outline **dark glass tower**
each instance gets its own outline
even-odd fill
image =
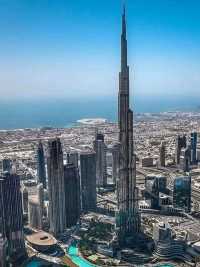
[[[124,244],[128,238],[132,238],[135,234],[139,232],[140,226],[140,217],[138,213],[137,203],[136,176],[136,165],[134,152],[133,139],[133,112],[129,106],[129,67],[127,63],[127,46],[126,31],[126,27],[125,6],[122,18],[122,24],[121,47],[121,70],[119,74],[119,84],[118,107],[118,113],[119,135],[120,148],[119,163],[119,178],[117,182],[117,188],[118,210],[116,221],[118,236],[119,243]]]
[[[66,216],[66,227],[70,227],[76,224],[79,219],[80,213],[80,179],[78,169],[74,164],[68,164],[64,166],[64,179],[65,199],[65,206],[66,212],[65,210]]]
[[[197,132],[193,132],[192,134],[191,132],[191,160],[192,164],[196,164],[197,162]]]
[[[9,251],[9,255],[15,257],[25,253],[25,249],[23,229],[23,215],[22,200],[22,196],[20,188],[20,179],[18,175],[6,172],[0,179],[0,188],[1,192],[0,193],[1,219],[2,229],[1,229],[3,236],[7,236]]]
[[[176,152],[175,158],[177,166],[179,163],[180,165],[180,158],[181,150],[182,148],[186,148],[187,146],[187,140],[185,135],[182,136],[178,135],[176,141],[176,150],[175,154]]]
[[[80,159],[81,187],[82,207],[83,212],[94,211],[96,210],[96,203],[97,199],[96,188],[96,154],[93,152],[85,152],[80,155]]]
[[[5,236],[6,231],[5,228],[6,224],[5,213],[5,198],[4,194],[5,188],[5,182],[3,178],[4,177],[0,177],[0,235],[1,233],[4,238]]]
[[[78,168],[78,164],[79,160],[78,157],[78,153],[77,152],[73,152],[71,153],[67,153],[67,163],[72,164],[77,168]]]
[[[45,161],[44,152],[42,142],[40,142],[37,149],[37,170],[38,180],[38,184],[41,183],[42,183],[44,188],[46,188],[46,176]]]
[[[48,146],[48,156],[47,160],[48,178],[48,182],[49,204],[49,208],[50,228],[50,232],[57,236],[58,235],[63,232],[66,226],[65,202],[64,179],[64,174],[63,155],[61,143],[59,138],[57,138],[57,139],[49,141]]]
[[[166,148],[164,143],[162,142],[160,149],[160,165],[161,167],[165,167],[165,158],[166,154],[165,156],[166,152]]]
[[[120,144],[119,143],[115,144],[112,148],[112,172],[113,182],[116,186],[116,181],[118,180],[119,170],[119,160]]]
[[[107,184],[107,166],[106,153],[107,149],[106,145],[104,141],[104,135],[100,133],[97,133],[94,140],[93,145],[94,150],[96,153],[96,181],[97,187],[105,187]]]
[[[179,208],[184,210],[186,212],[190,212],[191,208],[191,177],[189,176],[185,176],[183,177],[176,177],[174,181],[173,196],[173,204],[175,208]]]
[[[12,163],[10,159],[3,159],[2,162],[2,172],[10,172],[12,167]]]

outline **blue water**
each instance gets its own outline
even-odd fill
[[[83,258],[78,255],[78,248],[75,246],[71,245],[69,248],[68,253],[72,261],[80,267],[94,267],[96,266],[87,261]],[[41,267],[43,266],[41,261],[36,259],[34,259],[25,266],[28,267]],[[173,267],[173,265],[171,264],[162,264],[160,265],[155,266],[157,267]]]
[[[26,267],[42,267],[43,266],[41,261],[37,260],[33,259],[35,260],[33,260],[26,265]]]
[[[94,98],[70,100],[65,99],[51,100],[32,100],[0,101],[0,129],[32,128],[45,126],[62,127],[70,126],[79,119],[84,118],[90,118],[101,117],[106,118],[110,121],[116,121],[117,117],[117,93],[116,96],[104,98]],[[144,113],[145,112],[159,112],[177,110],[187,111],[190,110],[197,110],[200,106],[200,99],[193,97],[155,97],[134,97],[134,112]]]
[[[72,245],[72,246],[69,247],[68,254],[73,262],[79,266],[80,267],[94,267],[96,266],[87,261],[83,258],[78,255],[78,249],[77,247]]]

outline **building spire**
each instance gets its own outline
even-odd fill
[[[122,33],[126,39],[126,7],[124,2],[123,7],[122,22]]]
[[[122,26],[121,43],[121,71],[126,70],[127,66],[127,48],[126,31],[126,11],[125,4],[123,5],[122,22]]]

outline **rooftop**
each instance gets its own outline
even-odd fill
[[[57,241],[53,236],[48,233],[42,231],[38,231],[40,232],[34,233],[31,235],[29,235],[26,237],[27,241],[34,245],[41,246],[51,246],[56,244],[57,242]]]

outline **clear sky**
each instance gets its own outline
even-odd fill
[[[59,97],[74,98],[93,96],[116,95],[118,90],[118,76],[120,60],[121,4],[121,0],[0,0],[0,92],[1,98],[42,98],[47,96],[51,98]],[[128,44],[128,48],[131,82],[131,91],[138,95],[179,95],[200,96],[200,0],[127,0]]]

